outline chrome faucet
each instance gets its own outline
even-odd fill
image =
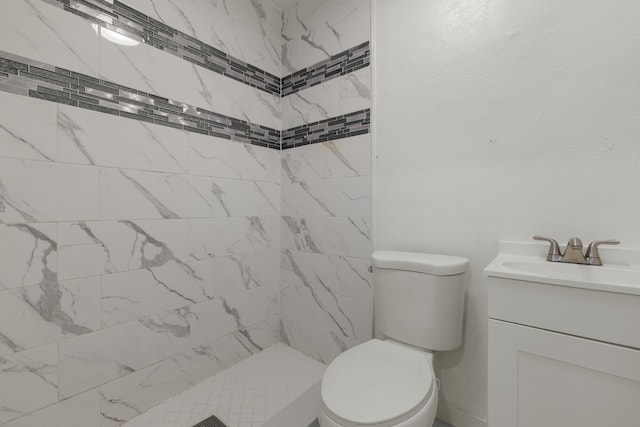
[[[621,242],[618,240],[603,240],[591,242],[588,246],[586,251],[583,255],[583,245],[581,240],[576,237],[571,238],[567,244],[564,253],[561,253],[559,246],[556,240],[549,238],[536,235],[532,238],[536,240],[546,241],[550,243],[549,249],[546,260],[550,262],[572,263],[599,266],[603,266],[602,261],[599,255],[598,246],[604,244],[613,245],[617,245]]]

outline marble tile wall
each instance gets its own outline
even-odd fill
[[[282,51],[282,75],[288,75],[327,59],[334,55],[359,45],[370,40],[370,0],[339,0],[335,1],[319,0],[299,0],[294,2],[284,11],[282,29],[283,44]]]
[[[277,8],[268,0],[260,2],[239,1],[230,6],[211,1],[174,2],[165,0],[153,0],[130,2],[95,2],[83,0],[43,0],[71,13],[82,17],[105,28],[119,32],[177,57],[266,92],[280,95],[279,68],[272,65],[279,58],[275,55],[279,37],[273,30],[280,21]],[[245,55],[230,48],[223,40],[241,40],[249,45],[249,50],[255,55]],[[239,37],[231,31],[230,23],[242,29],[246,33]],[[259,60],[265,53],[273,59],[269,63]],[[262,44],[254,44],[257,33],[261,36]],[[214,26],[223,27],[220,35]],[[248,57],[248,62],[239,57]]]
[[[44,424],[56,427],[112,427],[280,339],[326,363],[342,351],[371,337],[370,214],[370,136],[367,129],[358,134],[314,140],[315,145],[293,144],[283,152],[29,97],[0,91],[0,390],[0,427],[18,427]],[[116,46],[98,37],[85,18],[61,9],[58,0],[5,0],[0,7],[0,51],[153,94],[270,129],[306,128],[306,132],[315,133],[314,124],[369,111],[371,99],[370,67],[355,67],[346,74],[311,84],[282,98],[143,43],[135,47]],[[266,72],[288,76],[369,41],[369,1],[317,0],[296,3],[282,12],[268,0],[215,1],[127,0],[126,4],[159,21]],[[0,70],[0,80],[10,74]]]
[[[1,427],[113,427],[271,344],[279,339],[280,213],[280,151],[6,92],[0,92],[0,421]],[[0,50],[8,53],[130,87],[266,127],[280,129],[280,98],[144,44],[134,47],[115,46],[99,38],[85,19],[42,0],[5,0],[0,6]],[[279,52],[280,14],[267,1],[226,2],[229,10],[213,1],[167,2],[127,2],[161,20],[230,53],[235,48],[242,60],[279,73],[279,60],[265,40],[272,37]],[[216,16],[216,35],[207,23],[206,16]],[[252,28],[252,34],[236,31],[240,24]]]
[[[295,2],[283,12],[282,47],[283,82],[282,99],[282,149],[369,133],[371,98],[371,74],[369,65],[370,53],[370,0],[341,0],[335,1],[321,0]]]
[[[371,141],[369,130],[371,99],[371,75],[368,60],[370,33],[370,1],[336,0],[297,1],[284,11],[282,61],[285,72],[294,75],[283,79],[282,116],[282,134],[281,275],[281,332],[283,340],[295,348],[327,364],[345,350],[372,337],[372,279],[370,271]],[[314,79],[309,69],[325,70],[323,64],[339,61],[344,52],[352,50],[358,66],[347,65],[343,72],[322,80],[300,85],[300,90],[292,90],[286,85],[298,75]]]
[[[276,76],[281,76],[280,58],[281,42],[281,8],[270,0],[251,1],[247,0],[220,1],[216,0],[123,0],[122,2],[137,10],[190,36],[203,41],[233,57]]]
[[[369,270],[370,262],[370,134],[320,143],[282,151],[281,294],[281,332],[284,340],[295,348],[327,364],[344,350],[371,338],[372,300],[372,278]]]

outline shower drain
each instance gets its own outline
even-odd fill
[[[226,427],[226,425],[215,416],[212,416],[200,422],[193,426],[194,427]]]

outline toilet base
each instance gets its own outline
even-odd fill
[[[415,415],[396,424],[383,423],[379,424],[366,424],[366,425],[354,423],[344,424],[339,424],[327,415],[322,407],[320,408],[319,413],[318,420],[321,427],[432,427],[436,417],[438,398],[438,387],[434,385],[434,389],[430,399],[426,403]]]

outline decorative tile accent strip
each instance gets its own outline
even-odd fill
[[[350,73],[370,65],[370,43],[368,41],[359,45],[344,51],[314,65],[303,69],[283,78],[282,81],[281,96],[283,97],[316,85],[328,80]]]
[[[308,124],[292,128],[282,131],[282,150],[310,144],[345,138],[370,133],[370,108]]]
[[[88,20],[112,30],[133,38],[177,56],[185,60],[271,94],[280,95],[280,78],[238,59],[231,57],[224,52],[146,15],[116,0],[111,1],[99,0],[43,0],[49,3]]]
[[[188,131],[276,149],[280,149],[280,131],[199,108],[186,104],[123,86],[107,81],[35,61],[5,52],[0,51],[0,90],[50,101],[92,110]]]

